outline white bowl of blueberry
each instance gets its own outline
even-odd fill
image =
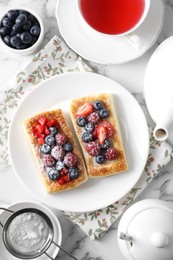
[[[3,46],[10,51],[14,53],[26,55],[30,54],[36,51],[42,42],[44,35],[44,30],[43,23],[40,17],[40,16],[31,10],[24,8],[19,8],[15,9],[10,9],[5,12],[0,20],[0,42],[2,46]]]

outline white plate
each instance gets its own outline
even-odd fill
[[[134,185],[138,180],[141,175],[145,165],[148,153],[149,141],[147,124],[143,113],[137,102],[131,94],[117,83],[112,80],[100,75],[93,73],[85,72],[83,73],[68,73],[49,79],[33,89],[31,93],[27,95],[23,101],[19,106],[12,121],[9,133],[9,151],[12,165],[17,175],[24,185],[39,199],[48,205],[62,210],[79,212],[95,210],[106,206],[122,198]],[[47,194],[41,179],[27,139],[22,126],[23,121],[27,118],[51,108],[62,108],[66,115],[70,124],[69,113],[69,108],[70,100],[82,96],[105,92],[110,93],[117,97],[115,102],[119,117],[129,168],[127,172],[104,178],[95,179],[91,179],[82,185],[72,190],[67,191],[55,194]]]
[[[156,122],[154,123],[159,123],[160,118],[161,114],[165,114],[165,117],[170,104],[173,104],[173,66],[173,36],[165,40],[155,51],[151,57],[146,70],[144,82],[145,99],[146,99],[147,106],[152,118]],[[173,133],[170,133],[169,138],[171,140],[173,140]]]
[[[135,32],[141,39],[143,44],[139,51],[134,49],[124,37],[106,37],[103,35],[94,33],[93,30],[85,30],[81,24],[78,14],[76,5],[75,0],[57,0],[57,6],[56,15],[59,28],[61,34],[69,46],[76,52],[85,59],[103,64],[119,64],[127,62],[137,58],[144,54],[154,43],[157,39],[160,32],[162,28],[164,11],[163,4],[162,0],[151,0],[151,7],[147,16],[144,22]]]
[[[29,201],[25,202],[19,202],[11,205],[7,207],[8,209],[16,211],[26,208],[35,208],[40,210],[44,212],[51,220],[53,225],[54,233],[54,241],[59,245],[61,245],[62,237],[62,233],[60,224],[57,218],[53,212],[42,204]],[[16,260],[19,259],[15,257],[8,252],[2,240],[2,228],[0,228],[0,259],[7,260]],[[51,246],[48,252],[54,259],[56,257],[60,249],[54,246]],[[10,213],[5,211],[3,211],[0,215],[0,221],[1,223],[5,223],[5,222],[10,215]],[[35,258],[35,260],[47,260],[48,258],[47,256],[43,254],[42,256]]]

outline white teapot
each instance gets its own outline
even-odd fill
[[[121,219],[118,228],[118,243],[121,251],[124,256],[126,260],[173,260],[173,206],[166,202],[160,200],[154,199],[148,199],[136,203],[129,207],[124,214]]]

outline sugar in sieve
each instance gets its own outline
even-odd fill
[[[44,254],[52,260],[56,259],[48,254],[48,250],[52,244],[53,244],[75,260],[79,260],[65,250],[53,240],[54,238],[54,230],[52,222],[48,216],[42,211],[35,208],[26,208],[19,210],[15,211],[8,209],[4,208],[0,208],[1,210],[5,210],[11,214],[7,219],[3,225],[0,221],[0,225],[2,228],[2,236],[3,242],[5,246],[9,253],[18,258],[23,259],[32,259],[40,256]]]

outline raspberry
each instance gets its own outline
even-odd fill
[[[106,159],[110,160],[114,160],[118,155],[118,152],[115,148],[111,147],[113,148],[108,148],[106,152],[105,151],[105,155]]]
[[[107,127],[106,130],[107,134],[107,138],[110,138],[114,136],[115,132],[114,128],[112,127]]]
[[[63,145],[67,142],[67,138],[65,134],[61,133],[57,133],[55,137],[56,141],[58,145]]]
[[[64,176],[68,174],[68,169],[64,168],[60,171],[61,176]]]
[[[69,152],[65,155],[64,160],[64,165],[65,163],[68,167],[72,167],[76,165],[77,163],[77,159],[76,155],[72,154],[74,153]]]
[[[56,147],[55,145],[52,149],[51,154],[56,160],[61,161],[63,160],[65,153],[65,152],[64,148],[58,145]]]
[[[46,167],[50,167],[54,166],[55,163],[55,159],[49,154],[44,154],[43,157],[43,165]]]
[[[88,122],[94,123],[98,123],[98,122],[100,119],[100,117],[98,113],[96,112],[91,113],[88,117],[87,116]]]
[[[87,151],[89,155],[94,157],[98,155],[100,152],[100,147],[98,143],[96,142],[89,142],[86,148]]]

